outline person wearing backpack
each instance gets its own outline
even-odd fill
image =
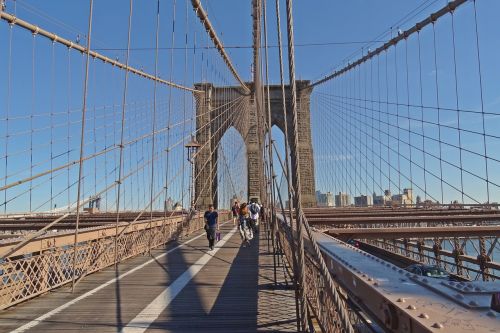
[[[248,227],[247,218],[248,220],[249,211],[248,207],[246,203],[242,203],[239,209],[239,232],[243,242],[244,240],[244,246],[246,245],[250,245],[250,240],[254,237],[251,235],[251,231]]]
[[[250,227],[255,235],[259,232],[257,228],[260,210],[260,206],[257,202],[253,201],[250,205],[249,207],[250,217],[249,221]]]

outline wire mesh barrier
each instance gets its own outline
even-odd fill
[[[396,239],[392,240],[380,239],[360,240],[367,244],[372,245],[393,255],[394,254],[410,259],[414,262],[419,262],[440,267],[454,275],[469,280],[475,280],[494,281],[500,279],[500,262],[495,261],[494,252],[498,251],[497,242],[498,237],[455,237],[457,238],[409,239]]]
[[[354,310],[349,309],[345,300],[335,297],[334,292],[340,292],[340,287],[335,291],[331,290],[328,284],[325,274],[320,265],[313,249],[306,245],[311,242],[306,242],[305,269],[305,281],[304,288],[308,307],[310,308],[312,316],[321,328],[322,332],[346,332],[350,326],[363,321]],[[294,258],[292,250],[292,242],[296,242],[292,237],[292,231],[289,224],[286,223],[283,218],[278,217],[278,226],[276,235],[279,247],[283,252],[289,267],[294,267],[293,262]],[[349,312],[349,325],[339,316],[338,309]],[[327,271],[326,274],[331,274]]]
[[[132,223],[120,223],[118,230],[118,238],[114,225],[83,229],[74,248],[72,232],[58,232],[35,239],[18,249],[11,255],[2,259],[0,263],[0,309],[4,309],[64,285],[129,258],[146,253],[152,248],[158,247],[168,242],[190,234],[203,228],[204,222],[203,216],[198,214],[189,220],[185,216],[175,217],[167,219],[159,218],[149,221],[140,221]],[[12,240],[4,240],[0,245],[0,251],[4,252],[12,247]]]

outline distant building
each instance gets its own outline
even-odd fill
[[[182,211],[183,207],[181,203],[180,202],[176,202],[174,206],[173,207],[173,211]]]
[[[239,199],[237,195],[233,195],[231,199],[230,198],[229,206],[227,207],[232,207],[236,201],[237,202],[239,203],[237,204],[241,204],[242,202],[243,201]]]
[[[339,192],[339,194],[337,195],[335,195],[335,206],[338,207],[342,207],[349,206],[351,205],[351,201],[350,197],[347,193]]]
[[[391,204],[392,199],[391,192],[390,190],[385,190],[383,195],[376,196],[374,192],[373,201],[373,205],[376,206],[390,206]]]
[[[316,191],[316,199],[318,207],[333,207],[334,205],[334,197],[332,193],[331,192],[323,193],[319,191]]]
[[[413,205],[414,202],[413,197],[413,193],[412,189],[406,189],[408,188],[404,189],[402,194],[397,194],[392,196],[392,204],[395,205],[405,206],[409,205]]]
[[[165,211],[172,211],[173,209],[173,205],[174,203],[171,197],[169,197],[165,202]]]
[[[354,198],[354,203],[356,207],[368,207],[373,206],[373,200],[372,196],[366,195],[361,195]]]

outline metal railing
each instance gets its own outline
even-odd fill
[[[413,261],[440,266],[451,273],[469,280],[475,280],[494,281],[500,279],[500,265],[498,258],[494,258],[493,253],[498,250],[498,237],[458,237],[460,238],[442,239],[396,239],[392,240],[382,239],[371,239],[363,240],[364,243],[375,247],[381,250],[389,252],[391,256],[398,255]]]
[[[84,229],[80,232],[76,246],[76,252],[73,246],[74,235],[72,231],[68,232],[48,233],[31,241],[11,255],[5,258],[0,263],[0,309],[4,309],[64,285],[73,280],[103,269],[116,263],[143,253],[177,238],[188,235],[202,228],[204,221],[202,215],[197,215],[186,223],[185,217],[179,216],[168,218],[161,218],[145,221],[138,221],[131,224],[121,223],[117,231],[115,225]],[[0,254],[7,251],[13,246],[6,240],[0,246]],[[77,260],[73,266],[75,255]]]
[[[316,258],[313,251],[310,247],[310,240],[306,239],[305,244],[305,279],[304,290],[306,297],[310,315],[319,326],[322,332],[345,332],[345,326],[339,315],[337,310],[340,306],[349,311],[349,319],[352,325],[363,320],[351,309],[348,306],[344,299],[342,299],[340,305],[334,296],[334,291],[329,288],[326,279]],[[278,243],[290,267],[292,267],[293,257],[291,245],[293,241],[292,231],[289,225],[283,219],[277,218],[278,222],[277,234],[276,235]],[[337,285],[337,293],[344,294]]]

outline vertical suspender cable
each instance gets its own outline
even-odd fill
[[[124,133],[127,97],[128,81],[128,75],[129,71],[125,71],[124,86],[122,100],[121,125],[120,133],[119,160],[117,186],[116,208],[115,239],[114,260],[116,266],[118,262],[118,228],[120,207],[122,176],[123,171],[123,167]],[[128,68],[129,62],[130,50],[131,32],[132,24],[133,4],[133,0],[130,0],[129,5],[128,31],[127,38],[127,47],[125,63]]]
[[[34,176],[33,175],[33,133],[34,135],[33,122],[34,116],[36,109],[36,67],[35,69],[36,61],[36,37],[37,33],[35,31],[32,35],[32,92],[31,101],[32,107],[30,117],[30,173],[30,177]],[[33,182],[34,181],[30,180],[29,193],[29,212],[32,213],[32,192]]]
[[[444,197],[443,176],[442,142],[441,129],[441,121],[440,102],[439,85],[439,81],[437,59],[437,50],[436,35],[435,22],[432,22],[433,36],[434,65],[435,77],[436,93],[437,115],[438,134],[439,152],[440,181],[441,197],[441,203],[444,203]]]
[[[153,218],[154,201],[153,203],[154,195],[154,159],[155,155],[156,125],[157,94],[157,83],[155,80],[153,91],[153,104],[152,127],[152,137],[151,160],[152,158],[151,167],[150,197],[150,212],[149,231],[150,235],[149,240],[148,249],[149,255],[151,252],[151,245],[153,236],[151,226],[151,221]],[[155,77],[159,76],[158,75],[158,56],[159,36],[160,14],[160,0],[157,0],[156,32],[155,33],[156,37],[155,46]]]
[[[171,128],[170,130],[171,122],[172,96],[172,88],[170,85],[169,90],[169,94],[167,128],[167,142],[166,161],[165,184],[165,203],[168,197],[168,184],[169,174],[170,152],[170,142]],[[175,36],[175,28],[176,6],[176,0],[173,0],[173,9],[172,16],[173,14],[172,29],[172,44],[170,60],[170,80],[172,83],[173,73],[174,58]],[[164,203],[165,217],[166,215],[166,207]]]
[[[455,96],[457,115],[457,128],[459,152],[460,171],[460,175],[461,189],[460,187],[461,195],[461,203],[464,204],[464,192],[463,169],[462,144],[461,131],[461,127],[459,105],[458,81],[457,68],[456,46],[455,35],[455,20],[454,11],[452,11],[451,14],[452,38],[453,48],[453,55],[455,87]]]
[[[479,37],[477,19],[477,15],[476,0],[473,1],[474,7],[474,16],[475,34],[478,68],[480,91],[481,112],[482,116],[482,124],[483,134],[482,132],[484,149],[485,165],[486,180],[487,200],[488,205],[490,202],[489,177],[488,162],[487,147],[485,131],[485,117],[484,108],[483,85],[483,81],[482,74],[480,53],[479,42]]]
[[[85,138],[85,124],[87,103],[88,83],[90,56],[93,9],[93,0],[89,0],[90,4],[89,5],[88,31],[87,38],[86,59],[83,98],[81,125],[80,147],[79,166],[79,175],[77,189],[76,223],[75,227],[74,240],[72,276],[72,292],[74,291],[75,283],[77,252],[77,244],[79,227],[80,213],[82,178],[83,166],[83,158]]]
[[[281,30],[279,0],[276,0],[277,31],[278,37],[278,46],[280,66],[280,81],[282,97],[282,102],[284,122],[284,134],[285,138],[284,142],[285,150],[285,160],[286,174],[288,182],[288,190],[289,214],[288,218],[290,222],[291,232],[293,236],[293,210],[292,189],[289,184],[292,184],[291,177],[289,155],[289,144],[290,144],[288,132],[287,110],[285,89],[284,82],[284,70],[282,49]],[[291,247],[293,260],[292,264],[294,273],[294,278],[293,280],[295,293],[297,325],[297,329],[300,330],[300,316],[298,299],[299,297],[296,278],[297,276],[297,270],[296,251],[295,242],[292,235]],[[275,237],[277,230],[275,222],[273,225],[273,237]],[[286,220],[286,215],[282,217]]]
[[[266,77],[267,99],[267,111],[268,133],[268,145],[269,169],[270,171],[269,175],[270,195],[271,193],[270,200],[268,200],[268,208],[271,213],[271,217],[274,221],[275,212],[274,208],[275,192],[275,188],[273,178],[275,174],[273,160],[273,152],[272,145],[273,141],[272,134],[272,125],[271,110],[269,80],[269,69],[268,50],[267,27],[267,9],[266,11],[267,4],[265,0],[263,2],[264,30],[264,44],[266,68]],[[274,279],[276,284],[276,269],[274,269]],[[273,254],[274,268],[276,268],[275,261],[276,258]],[[273,249],[274,247],[274,232],[272,237]]]
[[[184,23],[185,31],[185,36],[184,59],[184,76],[183,74],[184,85],[187,85],[187,77],[188,55],[188,38],[189,26],[188,22],[189,14],[189,6],[188,2],[185,2],[186,5],[185,10],[185,25]],[[182,142],[182,147],[186,146],[185,145],[186,135],[186,119],[187,103],[186,96],[187,92],[183,91],[183,113]],[[181,193],[181,203],[182,207],[187,207],[184,202],[185,168],[185,162],[183,156],[183,152],[181,152],[182,169],[181,184],[180,189],[181,187],[180,195]],[[184,215],[184,208],[182,211],[182,215]],[[184,216],[182,220],[184,221]]]
[[[8,82],[7,95],[6,118],[5,148],[5,173],[6,177],[4,179],[4,186],[7,185],[8,179],[7,174],[8,176],[8,163],[9,141],[9,119],[11,106],[12,84],[12,52],[13,28],[13,24],[9,24],[9,40],[8,65],[7,72],[8,70],[7,78]],[[4,200],[3,204],[4,208],[4,215],[7,211],[7,188],[4,191]]]
[[[67,163],[69,166],[71,154],[70,140],[71,130],[71,86],[72,88],[71,81],[71,48],[68,47],[67,52],[67,84],[66,83],[67,89],[67,131],[66,136],[67,150],[66,155],[67,153]],[[71,199],[70,176],[70,167],[68,167],[66,177],[67,175],[67,210],[69,214],[71,207]]]
[[[51,96],[50,119],[50,169],[53,170],[54,149],[53,145],[54,141],[54,115],[55,93],[55,43],[53,40],[51,51]],[[53,182],[54,176],[51,171],[50,178],[50,195],[49,212],[54,208],[53,203]]]
[[[418,50],[419,76],[420,109],[421,113],[421,119],[422,141],[422,147],[423,155],[422,153],[423,163],[423,169],[424,191],[424,199],[426,202],[428,196],[427,187],[427,183],[426,179],[427,175],[426,164],[425,141],[424,111],[423,100],[423,89],[422,70],[421,47],[420,35],[420,31],[417,32]]]
[[[303,237],[301,195],[300,158],[298,136],[297,101],[296,93],[295,70],[294,47],[293,21],[292,4],[292,0],[286,0],[287,14],[288,49],[289,71],[289,80],[291,95],[292,119],[292,125],[293,137],[292,150],[295,155],[293,166],[296,175],[294,180],[296,216],[297,233],[298,259],[297,279],[299,287],[298,289],[300,305],[300,315],[301,327],[300,331],[306,332],[307,328],[305,286],[305,269]]]

